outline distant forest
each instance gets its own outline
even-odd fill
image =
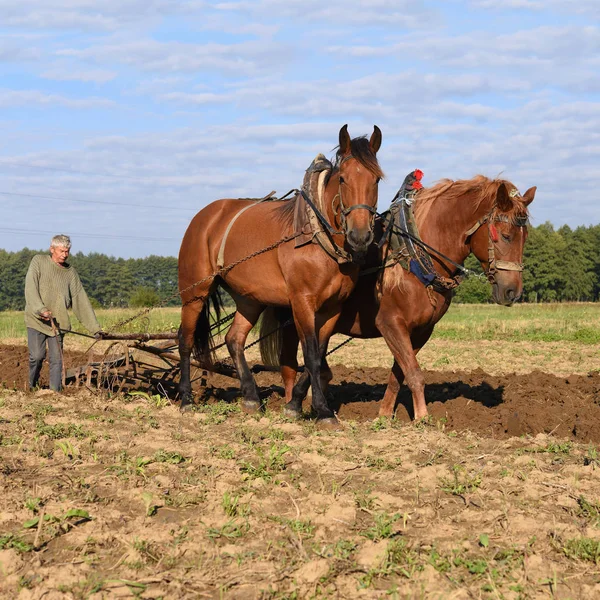
[[[572,229],[565,225],[556,230],[549,222],[530,228],[524,255],[524,290],[522,302],[598,301],[600,297],[600,225]],[[168,306],[179,306],[179,300],[175,292],[177,288],[177,259],[173,257],[150,256],[142,259],[121,259],[97,253],[83,254],[72,254],[70,260],[77,270],[95,307],[151,306],[163,302]],[[16,252],[0,251],[0,310],[22,310],[24,306],[24,280],[32,256],[45,252],[26,249]],[[455,302],[481,303],[490,302],[490,286],[486,281],[469,277],[456,291]],[[478,262],[472,256],[467,259],[466,266],[482,272]]]

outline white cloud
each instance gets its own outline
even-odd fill
[[[600,9],[597,0],[578,0],[574,2],[573,0],[470,0],[470,4],[477,8],[498,10],[517,9],[540,11],[556,10],[554,11],[570,14],[576,14],[600,16]]]
[[[108,108],[116,106],[115,102],[109,99],[93,97],[83,98],[71,98],[58,94],[53,94],[35,90],[13,90],[0,88],[0,107],[11,107],[36,106],[40,107],[53,105],[79,109]]]
[[[90,82],[102,84],[112,80],[116,77],[116,72],[106,70],[94,69],[76,70],[67,65],[63,65],[54,67],[41,73],[40,77],[57,81],[73,81]]]
[[[175,73],[196,72],[206,70],[216,70],[248,76],[278,65],[286,58],[287,46],[266,41],[251,41],[235,44],[164,42],[147,39],[116,42],[109,42],[80,49],[71,48],[58,50],[57,55],[103,64],[114,63],[137,67],[144,71],[153,71]]]
[[[283,3],[279,0],[249,0],[237,2],[221,2],[215,6],[222,11],[246,13],[268,21],[275,16],[279,18],[296,19],[320,26],[358,25],[362,27],[375,26],[401,26],[409,28],[418,27],[431,22],[434,12],[426,9],[424,2],[404,0],[356,0],[351,3],[341,0],[330,0],[326,3],[319,0],[287,0]]]
[[[35,29],[113,31],[126,27],[138,27],[143,23],[151,23],[170,15],[192,15],[198,19],[206,9],[208,3],[197,0],[103,0],[102,4],[94,0],[53,0],[50,6],[45,0],[20,0],[16,2],[9,0],[0,0],[0,11],[3,27],[25,27]]]

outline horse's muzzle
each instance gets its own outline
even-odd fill
[[[348,233],[347,238],[348,243],[352,249],[354,254],[360,255],[361,254],[366,254],[368,248],[373,241],[374,237],[373,231],[370,228],[362,231],[353,229]]]
[[[511,306],[520,299],[520,296],[513,287],[500,287],[496,282],[492,289],[492,298],[494,302],[500,305],[507,306]]]

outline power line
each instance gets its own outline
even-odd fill
[[[31,194],[12,192],[0,191],[0,195],[43,199],[64,201],[80,203],[123,206],[142,208],[166,210],[170,210],[191,212],[197,210],[195,209],[177,207],[142,204],[135,204],[122,202],[86,200],[82,199],[66,198],[61,197]]]
[[[63,232],[70,236],[79,236],[87,238],[106,239],[116,239],[142,241],[155,242],[165,242],[180,241],[180,238],[163,238],[131,236],[103,234],[68,232]],[[56,235],[56,231],[48,231],[38,230],[22,229],[6,228],[0,227],[0,232],[12,234]]]
[[[139,181],[147,181],[147,178],[124,175],[118,175],[107,173],[102,173],[66,168],[56,167],[11,161],[4,160],[0,160],[0,165],[21,167],[35,169],[42,169],[60,172],[64,172],[76,174],[123,179]]]

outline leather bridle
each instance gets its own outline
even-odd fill
[[[496,258],[495,247],[497,239],[497,231],[496,235],[492,234],[495,230],[494,222],[509,222],[509,217],[504,214],[495,214],[493,209],[489,214],[477,221],[478,222],[465,233],[467,239],[471,236],[484,224],[488,223],[488,267],[485,274],[489,282],[492,284],[496,283],[496,275],[497,271],[511,271],[522,272],[524,269],[523,263],[519,262],[499,260]],[[521,217],[517,217],[515,224],[519,227],[527,227],[528,220],[526,216]]]
[[[366,210],[371,214],[369,226],[371,231],[373,231],[375,217],[377,213],[376,207],[371,206],[367,204],[358,204],[347,207],[344,204],[342,194],[342,183],[340,180],[338,192],[332,200],[332,209],[335,216],[336,210],[335,204],[337,199],[339,200],[340,220],[341,229],[345,237],[348,233],[347,226],[347,217],[353,210],[362,209]],[[339,164],[339,166],[349,159],[354,158],[352,154],[349,154],[342,158]]]

